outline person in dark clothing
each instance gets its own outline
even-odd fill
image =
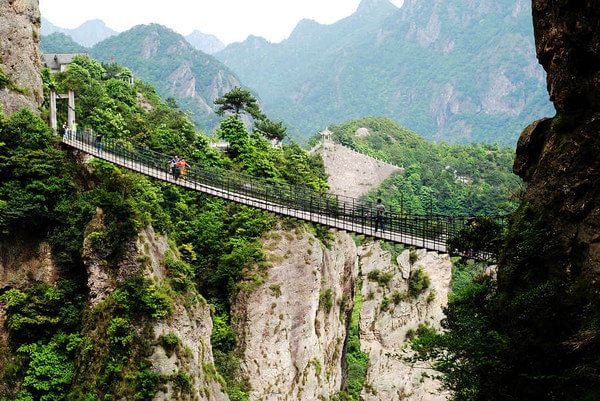
[[[102,134],[98,132],[96,135],[95,140],[95,146],[100,149],[102,149]]]
[[[179,160],[178,156],[174,156],[170,161],[170,166],[173,177],[177,180],[178,178],[179,180],[180,174]]]
[[[385,207],[382,203],[382,199],[378,199],[375,208],[376,213],[375,220],[375,232],[377,232],[380,228],[382,232],[383,231],[385,230],[384,219],[386,218],[384,217],[385,211]]]

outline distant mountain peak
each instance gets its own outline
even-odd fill
[[[99,19],[87,20],[78,27],[74,29],[69,29],[56,26],[46,19],[42,17],[42,35],[46,36],[56,32],[62,33],[72,38],[76,42],[85,47],[91,47],[101,41],[118,33],[106,25],[105,22]]]
[[[209,34],[204,33],[198,30],[194,30],[193,32],[186,36],[187,41],[195,48],[199,50],[208,54],[213,54],[223,49],[225,46],[216,36]]]
[[[362,0],[357,9],[357,14],[367,14],[383,10],[384,11],[389,11],[399,9],[388,0]]]

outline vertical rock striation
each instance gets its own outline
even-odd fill
[[[510,353],[502,362],[509,366],[503,377],[487,377],[493,388],[502,388],[506,399],[596,399],[600,388],[599,381],[600,329],[598,325],[600,305],[600,159],[600,10],[597,0],[563,1],[533,0],[533,12],[537,54],[548,76],[548,90],[557,111],[556,117],[535,122],[524,131],[519,141],[514,169],[528,184],[522,205],[513,220],[508,243],[498,271],[498,291],[501,304],[496,319],[501,332],[511,341]]]
[[[40,27],[40,14],[38,0],[0,0],[0,105],[5,113],[10,114],[25,107],[36,111],[43,99],[42,82],[40,73],[41,67],[41,59],[39,51]]]
[[[361,397],[362,401],[444,401],[450,398],[449,393],[441,389],[441,382],[435,378],[436,374],[429,365],[421,362],[416,364],[408,362],[403,358],[410,356],[402,349],[411,333],[423,324],[439,329],[447,302],[450,286],[452,265],[449,256],[421,250],[415,253],[416,259],[411,262],[410,251],[405,251],[392,262],[389,252],[382,250],[378,243],[371,243],[361,249],[362,305],[360,317],[361,349],[370,356],[365,384]],[[409,282],[412,273],[418,269],[422,269],[430,279],[430,285],[424,292],[416,296],[410,295]],[[386,275],[390,278],[389,283],[384,284],[385,280],[376,281],[375,277]]]
[[[274,231],[268,235],[265,245],[271,263],[265,283],[255,289],[241,292],[234,304],[233,312],[242,354],[242,368],[252,388],[250,400],[272,401],[313,400],[329,399],[340,390],[343,384],[343,356],[349,315],[352,308],[352,298],[356,264],[356,247],[349,235],[338,233],[330,250],[311,234],[299,228],[294,231]]]

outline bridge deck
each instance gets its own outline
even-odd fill
[[[166,169],[159,169],[140,162],[106,150],[93,144],[88,141],[64,137],[63,143],[82,152],[111,163],[153,178],[212,196],[274,213],[279,215],[291,217],[341,230],[369,236],[374,238],[444,253],[448,252],[444,241],[427,239],[408,233],[402,233],[385,230],[375,231],[374,226],[362,224],[295,208],[263,199],[256,198],[210,185],[188,178],[176,180]]]

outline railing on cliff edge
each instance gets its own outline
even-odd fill
[[[62,137],[62,143],[98,158],[145,175],[151,177],[213,196],[283,215],[375,238],[433,251],[448,253],[447,241],[458,233],[474,218],[469,216],[421,215],[409,214],[388,209],[384,214],[384,230],[376,230],[376,220],[377,212],[373,204],[357,199],[317,191],[308,187],[295,186],[224,169],[193,166],[187,169],[186,174],[176,180],[171,173],[169,162],[170,156],[123,141],[108,139],[97,140],[90,132],[70,132]],[[480,252],[476,254],[470,253],[464,256],[492,261],[496,255]]]

